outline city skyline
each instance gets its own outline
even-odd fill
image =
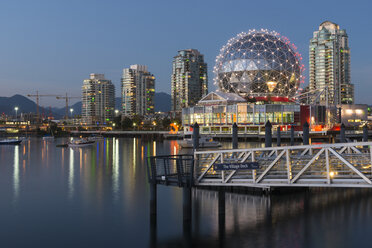
[[[368,3],[348,7],[349,13],[358,13],[358,15],[344,15],[343,5],[329,2],[322,2],[323,8],[318,8],[316,3],[310,6],[299,7],[290,1],[283,5],[273,2],[266,10],[273,18],[262,17],[253,11],[250,15],[242,15],[245,8],[256,8],[260,5],[236,1],[242,8],[237,9],[214,2],[202,3],[198,9],[188,13],[191,23],[180,23],[183,28],[188,27],[187,31],[175,29],[176,24],[168,21],[179,15],[186,15],[170,11],[182,8],[182,4],[173,2],[151,3],[144,5],[129,3],[126,8],[141,8],[150,16],[133,24],[130,20],[132,13],[125,17],[117,12],[123,4],[113,1],[110,5],[94,2],[88,5],[82,3],[74,4],[72,8],[69,3],[60,3],[36,2],[32,4],[26,2],[22,5],[10,2],[1,4],[3,30],[8,34],[0,42],[2,53],[0,72],[0,85],[4,86],[1,96],[10,96],[18,93],[24,95],[33,93],[37,90],[42,93],[64,94],[67,90],[69,95],[79,95],[81,81],[90,73],[105,73],[106,77],[111,79],[116,88],[120,88],[121,69],[132,64],[145,64],[152,68],[152,72],[157,79],[156,92],[170,93],[170,80],[172,59],[176,51],[189,48],[198,49],[205,57],[205,61],[209,66],[209,90],[214,91],[212,69],[220,48],[230,36],[254,28],[268,28],[284,34],[295,44],[304,58],[305,72],[305,85],[309,83],[308,45],[314,31],[322,21],[329,20],[338,24],[347,30],[350,40],[351,56],[351,82],[355,83],[355,102],[371,104],[368,95],[368,82],[372,65],[372,52],[365,48],[371,36],[360,23],[364,23],[370,20],[367,9],[372,5]],[[84,13],[101,11],[111,15],[105,20],[84,20]],[[128,39],[123,40],[117,27],[121,25],[138,31]],[[278,17],[279,12],[287,9],[292,13],[292,17]],[[88,43],[85,36],[96,32]],[[100,35],[113,37],[103,42]],[[51,100],[45,99],[40,102],[45,105]],[[61,105],[64,103],[55,101],[52,105]],[[145,40],[145,34],[154,38]],[[166,8],[167,14],[163,15],[162,8]],[[234,18],[228,18],[234,10]],[[138,32],[142,29],[151,33]],[[194,23],[203,23],[200,27]],[[316,15],[312,10],[317,9]],[[68,15],[63,14],[66,10]]]

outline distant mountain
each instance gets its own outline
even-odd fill
[[[15,115],[15,110],[13,108],[18,107],[17,115],[18,113],[18,115],[22,113],[28,113],[32,112],[36,113],[37,109],[37,106],[35,102],[24,96],[17,94],[16,95],[9,97],[0,97],[0,114]],[[41,115],[48,115],[51,113],[50,112],[49,108],[45,108],[41,107],[39,109]],[[52,115],[57,118],[60,118],[61,116],[52,110]]]
[[[158,92],[160,93],[155,93],[155,110],[156,112],[160,111],[163,112],[167,112],[171,111],[171,95],[168,94],[163,92]]]
[[[15,110],[13,109],[17,106],[19,109],[17,114],[24,113],[29,113],[31,112],[36,113],[37,106],[35,102],[24,96],[17,94],[11,97],[0,97],[0,114],[15,115]],[[155,94],[155,111],[169,112],[171,108],[171,97],[168,93],[160,92]],[[50,111],[55,118],[62,118],[65,114],[65,107],[59,108],[54,107],[50,109],[49,108],[39,107],[40,114],[49,115]],[[68,107],[73,109],[73,115],[81,115],[82,104],[80,101]],[[121,110],[121,97],[115,97],[115,109]]]
[[[171,110],[171,97],[170,95],[166,93],[161,92],[159,93],[155,93],[155,111],[168,112]],[[68,107],[74,109],[74,114],[80,115],[81,113],[81,109],[82,105],[81,102],[78,102],[73,105]],[[121,110],[121,97],[116,97],[115,100],[115,109],[120,110]],[[65,115],[65,107],[61,108],[55,108],[54,111],[59,114],[63,116]]]
[[[18,114],[22,112],[35,112],[36,110],[36,104],[31,100],[21,95],[18,95],[18,94],[11,97],[0,97],[0,112],[8,115],[12,115],[16,114],[14,109],[17,105],[18,109],[19,107]]]
[[[72,107],[73,111],[73,115],[80,115],[81,113],[82,105],[81,101],[80,101],[68,107],[69,108],[68,113],[69,117],[71,115],[70,110]],[[65,111],[66,107],[61,107],[63,108],[52,108],[52,111],[62,116],[65,116]]]

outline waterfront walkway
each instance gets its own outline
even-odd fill
[[[187,186],[248,187],[266,189],[286,187],[345,187],[372,188],[372,142],[357,142],[353,143],[345,143],[310,145],[241,149],[205,151],[198,150],[194,152],[193,164],[188,156],[172,156],[152,157],[149,162],[149,181],[153,183],[178,186],[183,187]]]

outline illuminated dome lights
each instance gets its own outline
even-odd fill
[[[281,36],[276,31],[260,30],[251,30],[246,33],[241,33],[228,41],[226,45],[221,48],[220,53],[217,57],[214,69],[215,76],[214,83],[222,92],[231,92],[247,98],[266,101],[269,100],[287,101],[294,96],[299,88],[300,83],[303,83],[304,79],[303,75],[304,67],[301,63],[302,58],[300,54],[296,52],[297,48],[285,37]]]

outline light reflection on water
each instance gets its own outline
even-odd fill
[[[69,176],[68,180],[69,192],[69,198],[72,198],[74,191],[74,150],[73,148],[69,148],[69,156],[70,154],[69,161]]]
[[[19,194],[19,176],[20,178],[19,171],[19,146],[15,146],[14,149],[14,172],[13,176],[14,192],[14,200],[15,202],[18,198]]]
[[[158,208],[157,223],[150,228],[149,205],[149,190],[145,165],[146,160],[152,155],[186,153],[191,151],[181,149],[176,141],[144,142],[140,139],[106,138],[97,142],[94,146],[74,149],[68,148],[56,148],[55,145],[65,141],[58,139],[54,142],[45,142],[40,139],[32,138],[19,146],[0,146],[1,165],[0,170],[0,218],[2,222],[0,229],[0,242],[2,247],[22,247],[32,245],[38,247],[79,247],[83,246],[96,247],[147,247],[156,242],[159,247],[178,247],[185,243],[185,239],[195,247],[308,247],[332,247],[365,246],[372,242],[369,232],[372,228],[372,193],[367,190],[350,190],[320,191],[280,196],[267,196],[231,193],[225,194],[225,221],[221,221],[218,192],[205,190],[193,190],[192,204],[193,208],[193,216],[189,236],[182,220],[182,188],[158,186]],[[263,146],[259,143],[247,143],[241,142],[239,148]],[[222,148],[230,148],[232,144],[225,142]],[[20,175],[20,160],[24,166]],[[157,239],[150,239],[155,232]]]

